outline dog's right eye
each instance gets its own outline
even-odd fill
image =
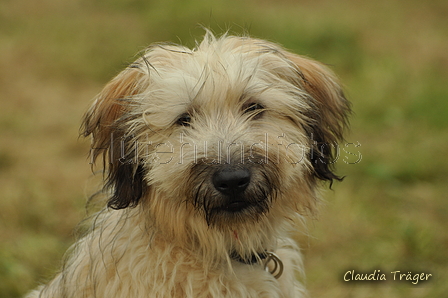
[[[185,126],[190,126],[191,118],[189,114],[187,113],[185,113],[181,115],[176,122],[178,125]]]

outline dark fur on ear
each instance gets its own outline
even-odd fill
[[[145,174],[144,168],[135,157],[135,153],[133,149],[132,138],[126,135],[126,124],[123,116],[126,112],[133,96],[139,94],[147,85],[143,74],[138,68],[130,67],[123,71],[108,83],[96,98],[93,104],[85,115],[81,129],[81,134],[86,137],[92,135],[92,143],[90,152],[92,163],[96,161],[99,156],[102,156],[103,167],[106,178],[105,188],[112,188],[112,196],[108,202],[108,207],[119,209],[136,206],[141,198],[146,193],[148,186],[144,180]]]
[[[309,157],[314,170],[313,174],[314,178],[330,182],[330,188],[334,179],[339,180],[343,179],[334,173],[334,162],[336,161],[338,152],[338,142],[342,141],[344,130],[348,123],[347,117],[350,113],[350,104],[345,97],[336,77],[331,70],[318,62],[304,57],[288,53],[284,54],[297,69],[298,78],[301,83],[301,87],[305,89],[310,96],[312,109],[306,115],[310,120],[306,128],[310,141],[311,148]]]

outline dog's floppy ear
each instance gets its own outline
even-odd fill
[[[94,103],[84,116],[84,120],[81,129],[81,134],[86,137],[92,135],[92,142],[90,154],[92,163],[96,161],[99,156],[102,156],[103,162],[103,166],[106,176],[106,180],[105,187],[112,189],[113,193],[112,197],[108,200],[108,206],[115,209],[121,209],[130,206],[135,206],[146,191],[147,186],[144,180],[144,169],[135,156],[135,150],[133,150],[132,137],[127,135],[126,122],[126,117],[124,117],[132,102],[132,97],[142,92],[146,85],[145,80],[145,75],[138,68],[128,67],[109,82],[95,99]]]
[[[344,129],[347,125],[347,117],[350,112],[350,104],[344,95],[341,86],[332,71],[325,66],[314,60],[293,54],[287,53],[286,56],[295,66],[302,86],[310,96],[312,109],[306,115],[310,120],[307,129],[311,147],[310,154],[310,158],[314,171],[314,177],[332,183],[333,179],[342,180],[333,172],[333,165],[337,158],[338,148],[338,142],[342,141]]]

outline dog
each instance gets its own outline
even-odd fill
[[[28,294],[27,298],[122,297],[233,297],[307,297],[307,292],[299,277],[304,273],[300,250],[291,235],[307,216],[317,212],[320,185],[342,179],[334,171],[335,153],[347,125],[350,106],[335,75],[321,63],[289,52],[275,43],[244,36],[216,35],[207,31],[203,40],[192,49],[172,44],[156,44],[151,46],[136,60],[109,82],[95,99],[83,120],[82,135],[92,137],[91,157],[104,171],[104,191],[109,195],[102,202],[104,208],[92,218],[90,228],[70,249],[63,267],[53,280]]]

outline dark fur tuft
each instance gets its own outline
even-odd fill
[[[107,203],[108,207],[115,209],[123,209],[129,207],[135,207],[146,192],[147,190],[147,185],[144,180],[145,172],[143,166],[139,165],[135,171],[133,164],[124,164],[119,166],[117,170],[110,172],[113,174],[108,177],[107,187],[113,187],[114,191],[112,196]]]
[[[112,195],[108,202],[108,207],[116,209],[120,209],[136,206],[141,198],[146,192],[148,187],[144,179],[146,173],[143,167],[135,157],[135,151],[133,145],[134,139],[126,135],[126,117],[122,116],[126,114],[133,96],[141,92],[146,87],[142,72],[133,65],[123,71],[110,82],[97,97],[94,103],[85,116],[81,129],[81,133],[84,137],[92,136],[92,143],[90,152],[92,164],[95,163],[98,157],[102,156],[102,167],[106,176],[105,189],[112,189]]]
[[[304,114],[308,120],[308,127],[305,128],[310,140],[311,151],[309,157],[313,167],[312,178],[324,181],[329,181],[331,186],[333,180],[340,180],[344,179],[334,173],[334,164],[337,158],[338,148],[338,142],[343,141],[343,134],[345,129],[348,125],[348,116],[351,110],[349,101],[345,97],[337,78],[330,69],[318,62],[296,55],[289,53],[284,53],[285,56],[296,69],[297,75],[291,82],[306,90],[309,95],[309,103],[312,108]]]

